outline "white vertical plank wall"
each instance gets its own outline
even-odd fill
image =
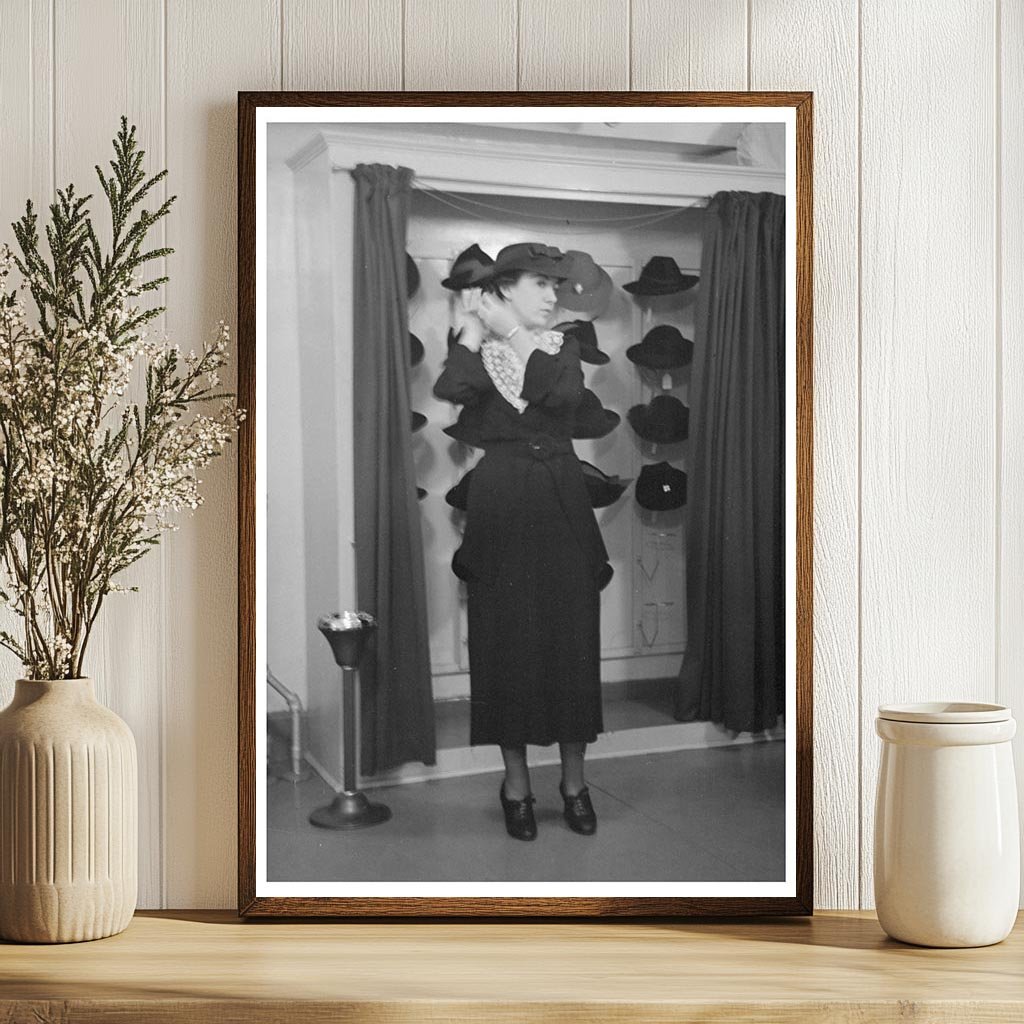
[[[138,129],[139,146],[146,152],[150,174],[164,166],[163,75],[163,13],[160,0],[117,0],[98,6],[85,0],[57,0],[54,6],[54,162],[58,188],[74,181],[77,193],[94,195],[89,205],[102,241],[110,244],[109,209],[93,167],[98,164],[107,174],[121,114],[128,115]],[[149,904],[162,899],[162,797],[164,732],[162,719],[164,678],[162,644],[165,595],[161,551],[151,551],[122,575],[121,586],[138,586],[138,593],[108,595],[91,636],[84,671],[95,678],[97,697],[117,709],[134,731],[139,756],[140,902]],[[146,385],[140,372],[127,397],[144,405]],[[162,276],[164,260],[149,268],[149,277]],[[154,230],[153,248],[162,243],[165,227]],[[166,325],[159,319],[150,328],[158,332]],[[160,188],[154,198],[162,201],[166,192]],[[106,54],[102,62],[94,58],[98,52]],[[157,301],[166,301],[162,288]]]
[[[996,112],[997,138],[995,175],[997,203],[995,214],[996,309],[997,393],[997,424],[1000,447],[999,535],[999,601],[997,665],[995,699],[1019,710],[1024,706],[1024,188],[1024,150],[1020,127],[1024,122],[1024,4],[1004,1],[997,9],[997,103]],[[1024,798],[1024,735],[1015,741],[1015,761],[1019,792]]]
[[[169,167],[168,189],[180,197],[164,231],[169,246],[166,330],[187,350],[235,315],[235,93],[242,89],[810,89],[815,91],[815,304],[816,904],[821,907],[871,906],[871,824],[877,753],[872,717],[878,702],[952,695],[1024,705],[1024,202],[1020,124],[1024,115],[1024,8],[1014,0],[938,0],[926,6],[886,0],[771,2],[767,0],[163,0],[0,0],[0,241],[29,196],[45,206],[56,183],[94,190],[93,163],[105,161],[122,110],[137,127],[151,168]],[[204,505],[132,572],[139,594],[112,597],[90,667],[106,699],[136,729],[142,769],[141,906],[231,907],[235,898],[235,448],[204,473]],[[0,654],[0,698],[6,703],[19,666]]]
[[[863,0],[861,18],[862,101],[860,322],[861,334],[861,582],[861,901],[872,899],[873,808],[878,759],[873,724],[877,704],[939,693],[972,701],[994,695],[996,622],[996,340],[994,297],[995,10],[993,4],[954,3],[925,8],[895,0]]]
[[[630,48],[630,17],[629,0],[563,0],[558,4],[545,0],[518,0],[519,16],[519,88],[525,90],[629,90]]]
[[[747,88],[748,52],[746,33],[748,5],[745,0],[632,0],[630,14],[631,61],[629,89],[637,90],[677,90],[690,91],[743,90]]]
[[[404,73],[403,88],[409,90],[516,90],[517,60],[517,25],[515,0],[466,0],[455,5],[448,0],[404,0],[405,25],[402,37],[404,50]]]
[[[2,5],[3,30],[0,34],[0,227],[0,244],[16,245],[9,225],[24,213],[26,200],[30,199],[43,217],[53,192],[53,15],[51,0],[12,0]],[[5,648],[0,648],[0,705],[6,706],[13,694],[14,682],[22,673],[18,658]],[[0,607],[0,624],[15,636],[21,620],[5,607]]]
[[[236,747],[235,708],[237,594],[236,447],[230,444],[227,453],[204,471],[205,504],[170,537],[167,547],[165,646],[167,748],[165,786],[165,900],[170,907],[233,905],[236,875],[235,820]],[[281,86],[281,9],[276,0],[167,0],[167,148],[174,190],[180,197],[167,229],[177,252],[172,260],[168,318],[170,333],[184,347],[213,336],[219,319],[234,323],[236,291],[236,91],[271,90]]]
[[[400,90],[402,86],[402,0],[287,0],[282,19],[283,88],[289,90]]]
[[[857,578],[858,395],[857,268],[857,171],[858,149],[857,12],[854,5],[824,1],[780,6],[768,0],[753,0],[751,15],[750,89],[812,89],[815,94],[815,223],[818,227],[814,279],[815,368],[814,621],[814,676],[816,693],[829,695],[815,705],[814,740],[815,843],[814,858],[816,893],[829,893],[830,906],[857,907],[859,896],[859,806],[848,797],[857,792],[860,764],[858,731],[850,725],[858,720],[858,590],[850,583]],[[805,35],[839,42],[834,48],[789,45],[787,41]]]

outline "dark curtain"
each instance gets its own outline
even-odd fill
[[[784,427],[785,347],[784,196],[720,191],[710,202],[706,214],[690,396],[691,408],[687,566],[688,646],[677,685],[675,714],[678,720],[710,720],[734,731],[759,731],[774,725],[785,703],[784,537]]]
[[[356,570],[359,608],[377,617],[378,630],[361,667],[361,770],[365,775],[412,760],[434,764],[435,741],[424,562],[412,451],[406,267],[406,231],[413,171],[377,164],[356,166],[351,172],[355,182],[353,385]]]

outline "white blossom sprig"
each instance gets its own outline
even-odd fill
[[[244,417],[230,392],[219,391],[219,370],[228,362],[229,330],[222,321],[213,340],[186,355],[165,339],[150,339],[146,327],[164,308],[140,306],[139,297],[168,280],[164,276],[145,281],[145,264],[173,252],[169,248],[144,249],[147,232],[169,211],[173,196],[151,211],[137,207],[166,171],[146,178],[133,127],[122,117],[109,178],[96,168],[110,211],[113,237],[108,248],[101,246],[86,205],[91,196],[76,197],[73,186],[57,193],[45,231],[47,254],[43,253],[32,203],[14,227],[20,254],[0,245],[0,564],[3,574],[0,597],[21,619],[20,637],[0,630],[0,644],[17,654],[31,679],[80,677],[89,637],[106,594],[126,591],[114,578],[158,543],[161,532],[178,528],[173,513],[194,511],[201,502],[198,473],[222,452]],[[129,400],[135,367],[145,367],[145,402]],[[26,308],[25,291],[35,300],[34,318]]]

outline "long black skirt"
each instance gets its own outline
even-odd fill
[[[557,742],[592,742],[603,729],[600,672],[600,594],[594,569],[570,524],[547,467],[536,462],[523,479],[523,490],[501,527],[504,536],[494,539],[502,548],[500,569],[494,582],[468,581],[468,614],[471,693],[471,745],[547,745]]]

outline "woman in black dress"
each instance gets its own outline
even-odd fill
[[[462,292],[463,321],[434,390],[438,397],[461,405],[460,434],[485,451],[470,480],[464,541],[452,560],[455,573],[467,582],[471,695],[471,744],[500,744],[506,772],[499,794],[509,835],[530,841],[537,833],[525,746],[560,743],[564,815],[571,829],[587,836],[596,830],[596,819],[584,777],[584,752],[603,729],[600,684],[599,584],[608,569],[606,552],[571,441],[576,408],[585,388],[576,344],[547,329],[556,304],[555,286],[565,276],[566,258],[559,250],[536,243],[518,243],[501,250],[483,287]]]

